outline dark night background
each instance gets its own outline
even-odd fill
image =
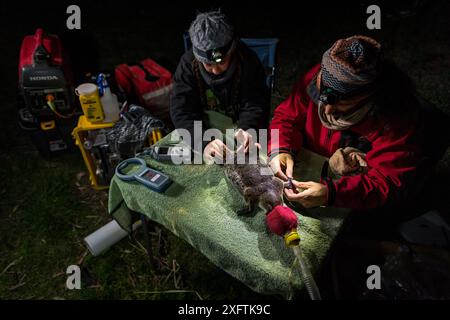
[[[394,61],[413,78],[419,94],[450,115],[450,3],[446,1],[424,1],[337,1],[333,2],[277,1],[272,2],[248,1],[161,2],[153,1],[90,2],[0,2],[0,147],[0,272],[12,263],[8,271],[0,275],[0,298],[38,299],[109,298],[142,299],[197,298],[192,292],[169,295],[153,292],[176,289],[198,292],[203,298],[262,298],[215,267],[187,244],[161,229],[155,231],[163,234],[166,250],[161,257],[162,264],[171,265],[174,260],[181,266],[178,273],[182,279],[178,288],[174,288],[173,280],[166,277],[170,270],[161,275],[149,273],[143,251],[125,239],[106,255],[96,258],[87,255],[81,239],[107,222],[107,193],[91,190],[82,159],[78,152],[47,161],[40,158],[27,136],[18,128],[16,108],[17,69],[20,46],[23,36],[34,34],[36,27],[42,27],[49,33],[59,35],[71,58],[74,71],[79,80],[87,72],[112,72],[118,64],[138,61],[150,56],[173,72],[183,51],[182,35],[198,12],[222,7],[231,19],[241,37],[276,37],[280,39],[277,60],[277,78],[272,103],[274,107],[288,95],[297,78],[320,60],[322,55],[337,39],[357,34],[371,35],[384,46],[386,56]],[[65,267],[74,263],[82,265],[88,289],[75,292],[65,290]],[[381,30],[366,30],[366,7],[371,4],[379,4],[382,13]],[[66,30],[66,7],[71,4],[78,4],[81,8],[81,30]],[[448,199],[442,197],[441,185],[429,186],[440,190],[430,197],[430,207],[448,208]],[[450,156],[448,150],[435,169],[443,177],[449,177]],[[348,291],[348,297],[361,297],[357,288]],[[211,289],[211,281],[217,284]]]

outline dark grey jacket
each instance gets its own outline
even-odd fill
[[[229,105],[230,103],[236,105],[235,112],[231,117],[237,122],[237,126],[245,130],[252,128],[256,129],[263,128],[267,128],[270,114],[270,92],[266,84],[265,70],[260,61],[255,53],[241,42],[239,42],[236,49],[241,58],[237,60],[241,65],[241,72],[237,97],[235,97],[233,84],[236,78],[232,76],[229,81],[215,87],[208,86],[201,76],[203,90],[211,89],[222,105]],[[182,56],[174,76],[174,86],[172,92],[170,110],[172,121],[176,128],[183,128],[189,130],[193,138],[193,124],[194,120],[203,121],[203,111],[207,107],[202,101],[201,96],[206,94],[200,91],[198,80],[193,70],[193,64],[194,56],[191,49]],[[206,124],[203,122],[203,130],[207,129]],[[204,68],[200,64],[199,68]],[[232,101],[234,96],[236,101]]]

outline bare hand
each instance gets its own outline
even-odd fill
[[[293,176],[294,159],[290,153],[280,153],[271,160],[269,164],[274,172],[275,175],[282,179],[286,181],[289,179],[287,178],[292,178]]]
[[[297,188],[305,189],[299,193],[295,188],[294,190],[288,189],[284,189],[284,193],[287,199],[292,202],[296,202],[300,203],[303,207],[308,208],[322,206],[326,205],[327,199],[327,187],[320,183],[310,181],[308,182],[300,182],[293,180],[293,185]]]
[[[220,140],[218,139],[214,139],[206,145],[206,146],[203,153],[204,154],[204,158],[207,163],[212,163],[223,164],[226,157],[232,153],[230,149]]]
[[[239,149],[244,148],[244,153],[247,153],[249,149],[250,144],[252,141],[252,137],[248,132],[241,129],[239,129],[235,134],[234,136],[237,141],[238,145],[239,145]]]

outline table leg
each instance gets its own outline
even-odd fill
[[[144,235],[146,244],[145,244],[150,266],[152,270],[155,270],[155,265],[154,263],[152,250],[151,241],[148,228],[148,221],[145,215],[141,214],[141,220],[143,228]]]

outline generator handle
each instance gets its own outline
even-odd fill
[[[39,46],[43,45],[44,31],[42,28],[38,28],[36,31],[35,35],[37,43],[38,43],[38,47]]]
[[[36,31],[35,36],[37,44],[37,46],[33,55],[33,60],[34,64],[38,63],[36,64],[48,63],[49,59],[50,59],[50,55],[47,49],[45,48],[44,43],[44,38],[45,34],[43,29],[39,27]]]

